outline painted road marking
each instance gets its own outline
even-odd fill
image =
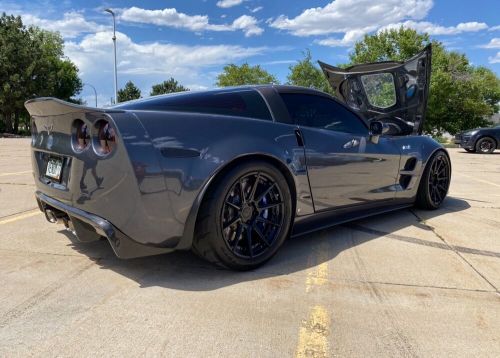
[[[500,187],[500,185],[492,182],[474,177],[458,172],[456,173],[454,173],[471,179],[476,181],[491,185],[498,187]]]
[[[315,286],[320,286],[325,285],[328,281],[328,264],[326,261],[316,266],[314,270],[308,272],[306,280],[306,292],[310,292]]]
[[[328,336],[330,325],[330,318],[327,310],[322,305],[315,305],[312,309],[308,320],[303,322],[299,334],[299,340],[296,353],[296,358],[315,357],[329,357],[328,348]]]
[[[1,172],[0,177],[7,176],[21,175],[23,174],[32,173],[32,171],[30,170],[28,171],[16,172],[6,173],[2,173]]]
[[[329,357],[328,337],[331,321],[328,310],[322,304],[317,304],[311,309],[307,320],[303,320],[299,332],[298,342],[295,355],[297,358],[314,357]],[[313,289],[324,285],[328,283],[328,252],[329,248],[327,243],[328,238],[324,237],[321,244],[316,249],[314,253],[309,258],[309,265],[312,266],[319,262],[314,268],[307,273],[306,282],[306,293],[310,293]]]
[[[37,215],[41,214],[40,210],[38,209],[34,209],[31,211],[27,212],[7,218],[3,219],[0,219],[0,225],[2,225],[6,224],[20,220]]]

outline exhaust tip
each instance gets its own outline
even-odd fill
[[[52,210],[48,209],[46,209],[45,212],[46,219],[51,223],[57,223],[58,221],[58,219],[56,215]]]

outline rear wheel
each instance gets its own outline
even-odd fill
[[[451,163],[446,153],[440,150],[433,154],[433,155],[429,160],[424,171],[420,182],[416,200],[416,206],[423,209],[433,210],[439,208],[446,196],[449,188],[451,177]]]
[[[239,270],[248,270],[260,266],[274,255],[287,237],[291,223],[292,213],[291,194],[287,183],[282,173],[272,165],[264,161],[252,161],[234,167],[219,180],[215,184],[214,188],[208,193],[201,206],[198,218],[193,246],[193,251],[200,256],[215,264]]]
[[[488,137],[484,137],[484,138],[479,139],[476,144],[476,152],[484,154],[491,154],[496,148],[496,143],[493,138]]]

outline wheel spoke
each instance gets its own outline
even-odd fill
[[[233,203],[229,201],[226,201],[225,203],[235,209],[239,211],[240,209],[241,211],[241,207],[240,207]]]
[[[274,183],[268,187],[262,194],[260,194],[258,198],[254,200],[255,203],[259,203],[275,186],[276,184]]]
[[[250,227],[248,226],[246,226],[246,233],[247,241],[249,252],[250,259],[251,258],[253,258],[254,252],[253,254],[252,239],[252,231]]]
[[[283,204],[283,202],[279,201],[281,202],[273,203],[260,207],[257,208],[259,212],[265,210],[278,206]]]
[[[225,230],[230,227],[236,223],[241,221],[241,218],[238,216],[232,219],[227,223],[223,226],[223,230]]]
[[[236,253],[236,251],[238,244],[241,239],[242,235],[243,225],[241,224],[239,224],[236,231],[235,236],[233,242],[234,240],[234,245],[232,249],[233,252]]]
[[[270,244],[264,236],[264,235],[260,230],[260,228],[256,225],[255,225],[252,227],[255,232],[256,232],[258,236],[264,244],[268,247],[272,246]]]
[[[266,224],[278,227],[282,226],[281,225],[264,218],[260,217],[256,217],[255,220]]]
[[[249,197],[249,201],[253,201],[260,178],[260,172],[258,172],[255,181],[251,190],[250,196]]]
[[[241,178],[239,181],[240,191],[241,199],[242,203],[246,203],[245,193],[244,192],[243,185],[243,181]]]

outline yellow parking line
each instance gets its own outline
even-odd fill
[[[1,172],[0,177],[7,176],[20,175],[29,173],[33,173],[32,172],[31,170],[27,171],[17,172],[6,173],[2,173]]]
[[[41,214],[40,210],[38,209],[34,209],[34,210],[17,215],[15,215],[15,216],[3,219],[0,219],[0,225],[2,225],[6,224],[20,220],[37,215]]]
[[[457,172],[453,174],[458,174],[465,177],[469,178],[476,181],[491,185],[498,187],[500,187],[500,185],[486,180],[476,178],[476,177],[471,176],[458,172]]]
[[[314,286],[320,286],[325,285],[328,281],[328,264],[326,261],[316,266],[314,270],[308,272],[306,280],[306,292],[310,292]]]
[[[328,349],[328,335],[330,327],[330,318],[327,310],[322,305],[315,305],[312,309],[308,320],[303,323],[299,333],[299,339],[295,356],[298,358],[313,357],[325,357],[329,356]]]

